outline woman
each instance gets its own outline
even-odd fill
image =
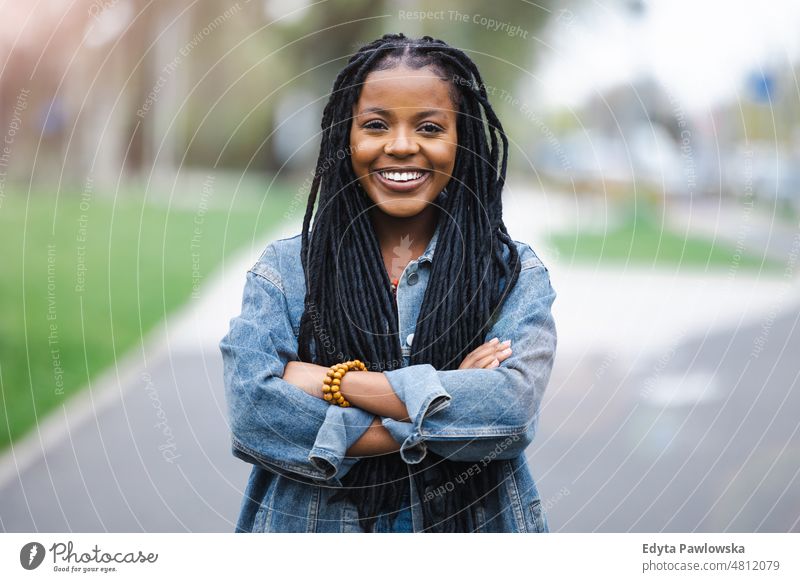
[[[464,53],[430,37],[415,39],[388,34],[358,50],[338,76],[323,115],[321,148],[301,235],[271,243],[247,275],[241,315],[231,321],[230,331],[221,342],[234,455],[254,465],[235,531],[432,531],[549,531],[524,454],[536,431],[542,395],[548,382],[557,345],[551,306],[555,298],[548,271],[528,244],[511,240],[502,219],[501,195],[507,166],[507,138],[491,107],[478,69]]]

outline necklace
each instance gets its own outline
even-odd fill
[[[394,297],[396,298],[396,295],[397,287],[399,283],[399,279],[395,279],[391,281],[391,289]]]

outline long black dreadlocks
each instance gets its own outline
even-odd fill
[[[303,223],[301,259],[306,281],[305,310],[300,322],[299,359],[327,366],[343,360],[359,359],[375,372],[403,367],[395,302],[375,231],[367,215],[372,203],[357,183],[348,152],[352,111],[366,77],[372,71],[390,69],[402,63],[416,69],[429,66],[451,84],[450,91],[457,108],[458,147],[453,175],[439,199],[439,235],[431,274],[417,322],[410,364],[428,363],[438,370],[456,370],[465,356],[484,342],[492,318],[516,282],[520,271],[518,251],[502,220],[501,195],[506,176],[508,140],[490,104],[478,68],[465,53],[429,36],[412,40],[401,34],[388,34],[360,48],[337,77],[323,114],[320,152]],[[408,466],[397,453],[363,458],[343,477],[343,488],[329,500],[348,498],[358,507],[360,522],[370,532],[380,514],[396,512],[408,485],[410,467],[419,493],[449,482],[455,486],[442,495],[426,496],[422,503],[425,531],[472,532],[476,526],[471,506],[497,486],[498,461],[493,461],[476,476],[456,486],[454,478],[473,463],[451,461],[429,451],[421,464]],[[309,229],[318,195],[319,202],[312,235]],[[487,118],[488,144],[481,109]],[[504,246],[511,254],[504,259]],[[312,357],[312,340],[317,354]]]

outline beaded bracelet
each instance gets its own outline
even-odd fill
[[[326,377],[323,381],[322,390],[324,399],[332,404],[336,404],[342,407],[348,407],[352,405],[345,399],[340,390],[341,380],[348,371],[353,370],[366,371],[366,366],[359,360],[354,360],[332,365],[326,375]]]

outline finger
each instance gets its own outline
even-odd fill
[[[477,368],[482,369],[490,367],[493,363],[493,362],[497,361],[499,366],[499,362],[496,357],[494,353],[489,355],[482,358],[477,361],[474,367]]]
[[[475,363],[480,359],[485,358],[493,354],[499,342],[499,338],[495,338],[483,344],[468,354],[459,366],[459,369],[472,368],[480,367]]]
[[[467,355],[459,366],[459,369],[469,368],[473,367],[476,358],[473,352]]]
[[[499,338],[495,338],[483,344],[471,352],[470,355],[476,359],[479,359],[494,352],[499,342]]]
[[[478,368],[486,368],[491,366],[496,359],[497,363],[495,366],[498,365],[510,356],[512,352],[510,347],[503,350],[496,351],[481,358],[476,362],[475,367]]]

